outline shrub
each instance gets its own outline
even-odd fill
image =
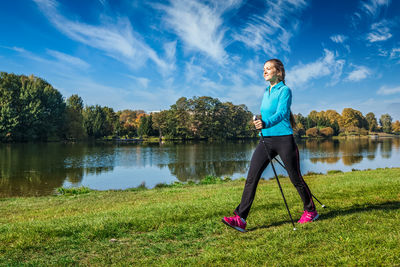
[[[339,170],[328,170],[327,173],[328,175],[340,173],[343,173],[343,171]]]
[[[59,194],[64,195],[73,195],[84,194],[88,193],[92,191],[91,189],[87,187],[69,188],[68,188],[61,187],[56,189]]]
[[[319,132],[318,128],[314,127],[313,128],[309,128],[306,132],[306,135],[309,137],[317,137],[319,136]]]
[[[334,132],[333,128],[329,127],[325,127],[325,128],[320,129],[320,134],[325,137],[329,137],[333,136]]]

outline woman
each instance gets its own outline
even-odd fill
[[[281,61],[277,59],[270,59],[264,65],[264,79],[270,83],[264,94],[261,106],[261,120],[254,121],[255,129],[261,129],[265,142],[268,146],[271,160],[278,154],[283,162],[290,177],[291,181],[296,188],[304,204],[304,212],[298,223],[306,223],[316,220],[319,216],[315,208],[311,193],[300,172],[299,152],[293,136],[293,129],[294,119],[290,109],[292,98],[291,91],[285,84],[285,70]],[[234,212],[235,216],[231,217],[225,217],[221,220],[226,224],[241,232],[245,231],[247,217],[254,199],[258,183],[263,172],[269,163],[269,158],[261,141],[257,146],[253,154],[241,201],[241,202]]]

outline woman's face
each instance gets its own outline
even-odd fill
[[[277,74],[277,70],[272,62],[266,62],[264,66],[264,71],[263,75],[265,80],[268,81],[273,82],[278,78]]]

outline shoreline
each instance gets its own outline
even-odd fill
[[[63,187],[55,188],[53,194],[36,196],[20,196],[0,197],[0,201],[6,201],[10,199],[19,199],[55,197],[64,195],[69,196],[93,193],[114,193],[133,192],[154,191],[172,188],[177,188],[188,189],[206,185],[214,185],[241,182],[247,181],[245,177],[241,177],[236,179],[227,176],[223,177],[209,175],[198,182],[189,181],[185,182],[176,181],[170,184],[162,183],[157,184],[152,188],[147,188],[144,184],[134,187],[123,189],[116,189],[98,190],[83,186],[77,187]],[[366,169],[354,169],[350,171],[330,170],[326,173],[318,173],[310,172],[303,174],[303,178],[308,179],[317,176],[319,176],[323,178],[331,175],[340,174],[345,174],[359,172],[390,170],[400,170],[400,167],[384,167],[386,168]],[[268,178],[270,179],[261,178],[260,181],[274,181],[273,177]],[[279,179],[286,179],[290,177],[285,175],[278,175]]]

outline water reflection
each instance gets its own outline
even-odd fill
[[[303,145],[302,148],[311,152],[310,161],[314,163],[320,162],[324,163],[333,164],[341,160],[345,166],[350,166],[362,162],[365,157],[370,160],[374,160],[376,152],[381,145],[380,153],[383,158],[391,158],[392,142],[394,139],[389,139],[377,140],[366,138],[361,139],[331,140],[306,140]],[[321,153],[327,155],[329,156],[321,156]]]
[[[250,159],[258,140],[246,140],[215,143],[199,142],[155,144],[104,144],[92,143],[70,144],[49,143],[41,144],[0,144],[0,197],[21,196],[32,196],[52,194],[55,188],[62,186],[78,186],[82,185],[97,189],[121,189],[138,186],[144,181],[149,188],[160,182],[199,180],[208,175],[239,177],[246,176]],[[376,139],[320,140],[299,140],[298,144],[301,155],[301,166],[303,174],[309,171],[318,172],[325,172],[330,169],[339,169],[346,171],[355,168],[359,169],[400,166],[400,138],[381,138]],[[262,176],[271,177],[272,173]]]
[[[92,144],[77,145],[69,144],[47,143],[35,144],[2,144],[0,147],[0,197],[11,196],[35,196],[52,194],[55,188],[60,187],[67,181],[74,183],[80,183],[87,174],[98,174],[113,170],[115,163],[113,159],[113,148],[106,150],[104,147]]]

